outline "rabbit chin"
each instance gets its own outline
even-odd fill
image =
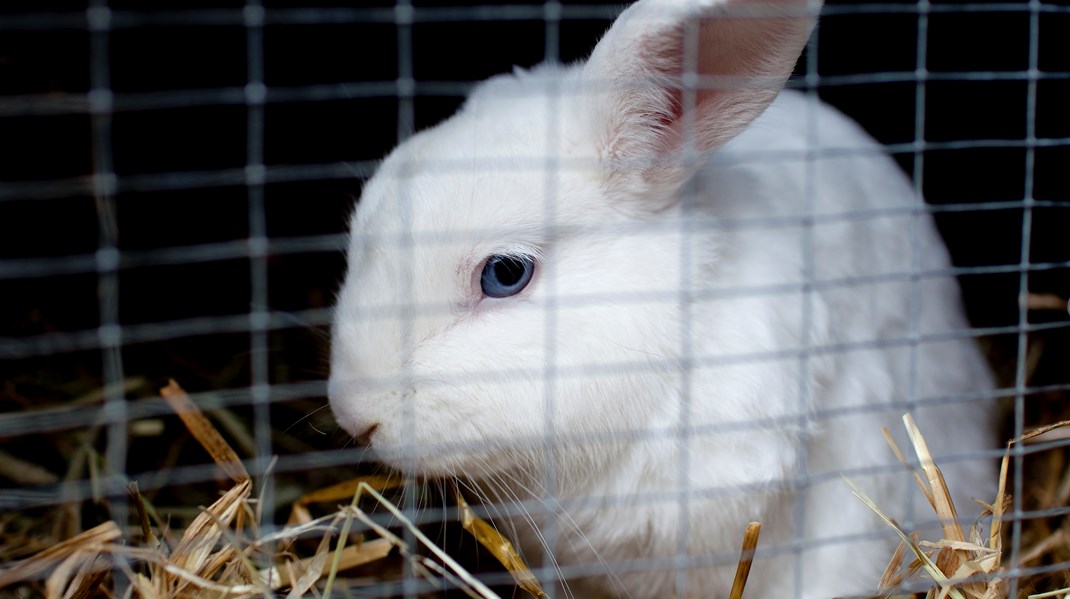
[[[444,427],[436,433],[421,435],[420,432],[396,435],[385,429],[383,435],[376,434],[371,446],[377,460],[390,467],[414,476],[433,479],[459,477],[479,479],[522,467],[524,463],[532,463],[537,448],[518,448],[515,443],[497,442],[476,436],[473,441],[463,441],[469,436],[456,434],[457,430],[448,430]],[[444,435],[449,435],[449,440],[442,439]]]

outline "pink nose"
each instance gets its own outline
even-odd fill
[[[361,433],[355,436],[354,438],[358,446],[366,446],[371,445],[372,436],[379,426],[379,424],[377,423],[371,425]]]

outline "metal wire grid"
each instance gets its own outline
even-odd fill
[[[0,96],[0,119],[70,114],[91,115],[93,148],[92,176],[45,181],[0,181],[0,201],[37,201],[87,195],[97,198],[99,247],[95,253],[44,258],[22,256],[0,260],[0,281],[94,273],[99,279],[99,328],[0,340],[0,359],[8,360],[80,350],[102,349],[106,397],[101,408],[65,408],[2,416],[0,437],[13,437],[82,426],[88,421],[107,425],[108,492],[116,521],[126,521],[125,482],[128,447],[128,421],[170,413],[166,404],[150,401],[128,402],[122,390],[124,345],[230,332],[250,334],[251,386],[204,397],[207,406],[253,405],[257,455],[250,470],[264,472],[273,453],[269,412],[272,402],[324,393],[323,381],[272,384],[268,365],[268,332],[292,327],[295,318],[314,327],[328,325],[331,312],[321,308],[288,315],[273,310],[268,299],[268,257],[340,250],[344,240],[338,235],[272,238],[267,233],[264,188],[270,183],[369,177],[376,165],[372,161],[305,165],[268,165],[264,158],[264,106],[277,102],[316,102],[363,97],[394,97],[398,103],[397,137],[405,140],[415,130],[414,99],[420,95],[464,95],[471,82],[417,80],[413,71],[412,26],[417,23],[530,20],[545,22],[546,60],[558,60],[561,21],[572,19],[611,19],[619,10],[613,7],[559,4],[429,8],[399,0],[393,7],[265,9],[262,2],[250,0],[240,9],[205,9],[159,12],[111,10],[106,0],[92,0],[87,11],[76,13],[32,13],[0,16],[0,32],[67,29],[90,32],[89,93]],[[734,356],[727,360],[798,359],[801,369],[812,354],[920,344],[943,339],[1004,335],[1018,336],[1014,387],[993,392],[1015,396],[1014,435],[1022,434],[1026,395],[1070,389],[1070,382],[1039,387],[1026,385],[1028,335],[1067,327],[1066,322],[1030,323],[1025,301],[1030,273],[1070,268],[1067,262],[1032,262],[1030,255],[1034,209],[1070,207],[1069,201],[1034,198],[1034,168],[1037,149],[1070,146],[1070,139],[1036,136],[1037,82],[1070,79],[1070,72],[1039,69],[1040,15],[1070,13],[1070,7],[1041,2],[989,4],[931,4],[924,0],[916,4],[865,3],[825,7],[825,14],[918,14],[917,64],[914,71],[829,76],[818,74],[816,46],[811,45],[805,85],[810,88],[871,83],[915,83],[915,128],[912,142],[886,145],[884,152],[913,154],[915,185],[921,196],[925,151],[982,148],[1024,148],[1026,164],[1021,200],[908,207],[907,214],[1023,209],[1020,263],[924,271],[915,263],[914,272],[727,291],[740,295],[796,293],[817,287],[837,288],[891,281],[916,281],[930,277],[1017,273],[1020,300],[1017,324],[957,331],[930,338],[918,336],[914,317],[909,338],[817,347],[771,356]],[[241,87],[155,92],[116,93],[110,88],[109,36],[118,29],[166,26],[178,27],[242,26],[246,34],[247,82]],[[115,113],[217,105],[245,106],[247,117],[246,162],[243,168],[119,176],[113,167],[112,118]],[[397,80],[363,81],[281,88],[264,84],[264,27],[273,24],[323,25],[383,22],[397,27]],[[114,198],[117,192],[195,190],[230,185],[245,186],[249,203],[248,239],[142,251],[119,249]],[[122,269],[247,258],[252,302],[249,313],[138,324],[122,324],[117,299]],[[973,11],[1030,14],[1029,63],[1025,71],[929,72],[926,64],[929,15]],[[927,84],[936,81],[996,81],[1026,81],[1028,90],[1025,138],[932,142],[925,139]],[[1014,449],[1011,564],[1020,552],[1021,521],[1046,514],[1027,513],[1022,509],[1024,455],[1048,446]],[[361,456],[359,451],[329,449],[311,454],[281,457],[274,472],[350,463]],[[53,490],[20,489],[0,492],[0,508],[17,509],[59,501]],[[184,466],[171,473],[171,485],[211,480],[214,466]],[[796,225],[799,219],[758,218],[720,224],[727,227],[762,228]],[[875,211],[858,211],[825,216],[804,215],[813,222],[873,218]],[[64,499],[89,497],[88,480],[62,487]],[[922,404],[977,400],[976,395],[912,399]],[[570,372],[547,360],[546,376],[583,376],[592,371]],[[421,587],[409,576],[402,591],[412,597]],[[396,306],[410,315],[436,306]],[[630,568],[658,568],[664,563],[625,564]],[[679,569],[693,564],[681,550]],[[407,505],[414,517],[433,518]],[[759,429],[772,423],[758,422],[747,424]],[[578,300],[596,302],[605,298],[591,297]],[[271,504],[270,483],[264,500]],[[552,470],[546,485],[553,490]],[[819,419],[837,415],[822,412]]]

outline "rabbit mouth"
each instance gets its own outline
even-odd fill
[[[458,477],[467,478],[481,478],[485,475],[516,468],[525,459],[515,446],[505,441],[496,442],[482,439],[477,442],[457,440],[446,441],[434,439],[422,439],[406,436],[399,444],[385,435],[381,439],[377,437],[370,446],[379,462],[418,478],[437,479]]]
[[[372,393],[338,376],[329,386],[330,407],[340,427],[350,435],[352,442],[364,449],[361,460],[378,462],[411,476],[438,479],[448,477],[478,477],[485,473],[491,474],[515,468],[533,460],[534,453],[543,449],[542,444],[535,442],[526,443],[507,426],[497,421],[488,421],[470,413],[439,409],[443,405],[455,406],[457,401],[427,389],[413,388],[406,391],[391,390],[385,393]]]

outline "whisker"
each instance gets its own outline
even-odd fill
[[[283,431],[288,433],[296,426],[302,422],[309,419],[314,415],[321,411],[330,407],[328,402],[323,405],[310,412],[304,416],[293,423]],[[322,434],[326,434],[319,430],[310,422],[310,426]]]
[[[556,510],[551,508],[548,502],[540,497],[545,494],[545,490],[535,477],[531,476],[526,478],[531,484],[539,486],[540,493],[535,492],[516,475],[508,472],[503,472],[501,476],[508,476],[512,483],[540,501],[546,509],[548,515],[552,512],[563,520],[571,531],[578,537],[591,552],[613,585],[616,591],[624,596],[631,597],[630,593],[619,577],[605,560],[597,549],[590,541],[580,525],[576,521],[570,512],[558,503]]]

